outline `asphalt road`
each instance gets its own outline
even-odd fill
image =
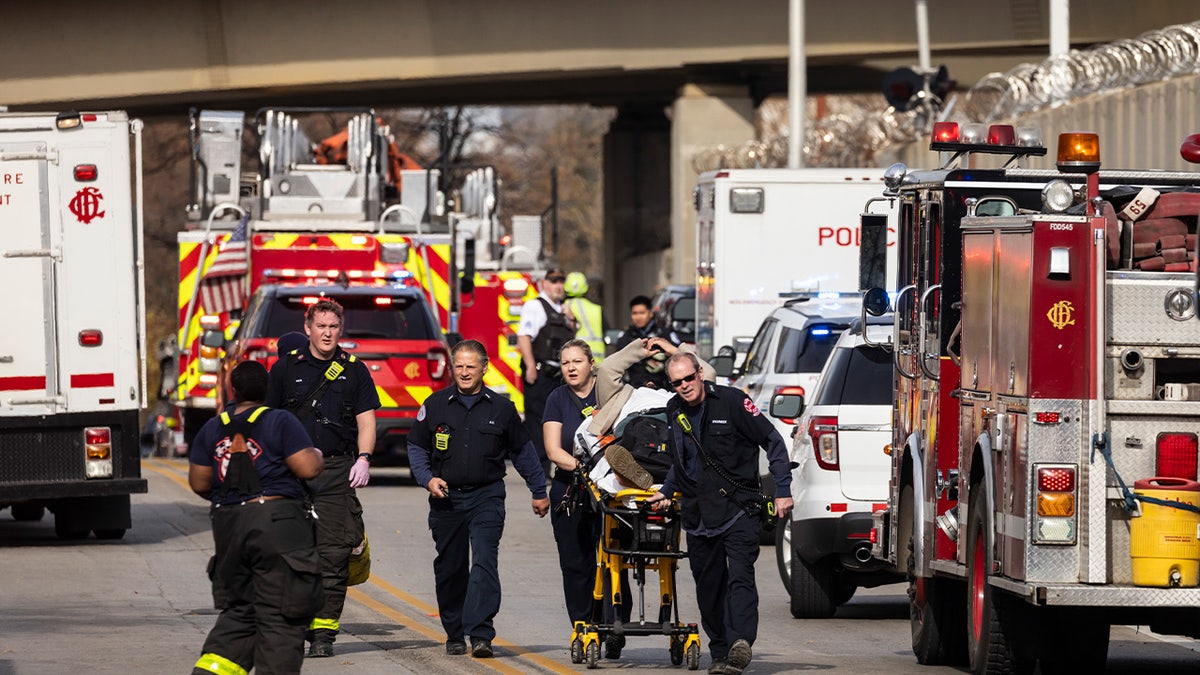
[[[16,522],[5,512],[0,515],[0,580],[4,610],[0,615],[0,675],[78,673],[188,673],[215,618],[204,567],[212,548],[206,505],[187,490],[185,460],[150,459],[143,464],[151,492],[134,496],[134,525],[123,541],[58,542],[49,516],[41,523]],[[570,631],[561,599],[561,582],[549,522],[533,516],[524,487],[510,475],[507,524],[500,559],[504,598],[498,621],[497,658],[489,660],[445,656],[433,589],[433,545],[426,526],[426,493],[410,484],[404,469],[375,470],[371,486],[361,491],[372,548],[373,579],[351,590],[334,658],[306,661],[304,673],[355,673],[567,673],[587,670],[569,661],[568,646]],[[861,591],[832,620],[792,620],[770,548],[763,548],[758,565],[761,626],[749,674],[819,671],[862,674],[949,673],[959,669],[919,666],[911,653],[904,590],[900,585]],[[1127,627],[1114,627],[1108,663],[1109,673],[1200,673],[1198,642],[1160,637]],[[620,661],[600,661],[600,669],[647,673],[680,670],[670,664],[665,637],[631,637]],[[679,575],[680,619],[698,623],[691,579],[684,562]],[[658,587],[652,574],[647,589]],[[700,673],[708,667],[705,651]]]

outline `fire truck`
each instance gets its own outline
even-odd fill
[[[907,571],[913,652],[923,664],[968,664],[974,673],[1102,672],[1112,624],[1139,624],[1159,633],[1200,637],[1200,516],[1195,513],[1200,422],[1200,341],[1193,293],[1200,173],[1102,170],[1096,134],[1065,134],[1058,139],[1057,171],[1019,168],[1023,159],[1047,153],[1036,129],[944,123],[935,124],[932,150],[944,153],[944,167],[915,172],[896,164],[885,172],[886,196],[899,200],[899,271],[896,288],[885,287],[886,225],[864,217],[861,268],[867,314],[894,309],[894,395],[890,499],[875,515],[869,535],[874,555]]]
[[[248,133],[245,112],[201,111],[191,116],[193,194],[188,226],[179,233],[178,380],[172,397],[182,416],[184,443],[190,443],[200,425],[215,413],[222,400],[223,353],[237,335],[246,307],[264,286],[307,285],[315,291],[297,299],[320,295],[321,288],[401,285],[422,290],[440,330],[436,342],[416,351],[411,343],[387,356],[389,375],[375,380],[384,407],[376,412],[380,443],[404,444],[394,433],[408,427],[427,394],[450,383],[445,333],[480,340],[494,356],[485,383],[521,403],[515,330],[523,302],[536,295],[531,275],[537,265],[536,249],[514,245],[497,223],[497,181],[490,167],[479,169],[466,178],[454,212],[445,213],[440,171],[411,168],[417,165],[397,152],[389,131],[371,110],[278,108],[258,111]],[[275,359],[275,339],[286,330],[301,330],[299,322],[289,327],[258,328],[255,343],[238,347],[237,358],[257,358],[269,366]],[[313,114],[348,118],[345,130],[317,144],[311,141],[302,123]],[[258,171],[242,171],[243,153],[257,157]],[[380,345],[364,342],[360,347],[377,357]],[[342,345],[354,353],[357,346],[345,340]]]
[[[145,315],[142,248],[141,123],[118,111],[89,113],[0,113],[0,218],[4,233],[0,240],[0,285],[9,290],[6,300],[10,320],[0,351],[0,508],[7,506],[16,521],[37,521],[51,510],[56,533],[62,539],[81,539],[94,532],[98,539],[120,539],[131,525],[130,495],[148,491],[140,472],[139,411],[145,404]]]

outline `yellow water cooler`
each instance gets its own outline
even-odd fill
[[[1156,587],[1195,587],[1200,585],[1200,513],[1141,501],[1142,516],[1131,518],[1130,545],[1133,584],[1137,586]],[[1135,481],[1134,494],[1200,507],[1200,482],[1180,478],[1156,477]]]

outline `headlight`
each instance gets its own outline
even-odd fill
[[[1042,203],[1046,211],[1053,213],[1063,213],[1074,203],[1074,191],[1070,184],[1063,180],[1056,179],[1049,182],[1042,190]]]

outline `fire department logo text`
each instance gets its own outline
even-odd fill
[[[1070,325],[1074,325],[1075,321],[1073,317],[1074,308],[1070,301],[1063,300],[1054,304],[1047,313],[1047,317],[1055,328],[1061,330]]]
[[[99,209],[103,196],[97,187],[87,187],[78,191],[74,197],[69,203],[69,208],[82,224],[90,224],[94,219],[104,217],[106,212]]]

